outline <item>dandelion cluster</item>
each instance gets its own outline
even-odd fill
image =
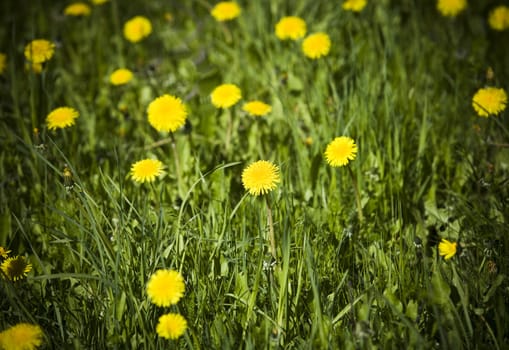
[[[244,169],[242,173],[242,182],[245,189],[253,196],[257,196],[265,194],[275,189],[280,180],[280,176],[279,169],[276,165],[269,161],[264,160],[260,160],[251,164]]]
[[[491,115],[497,115],[504,111],[506,107],[507,103],[507,95],[504,89],[492,87],[486,87],[478,90],[475,94],[472,99],[472,105],[474,109],[480,117],[488,117]]]
[[[159,269],[150,278],[147,284],[146,289],[148,295],[151,302],[160,307],[168,307],[177,304],[183,296],[185,291],[185,285],[183,276],[178,271],[167,269]],[[167,313],[159,318],[156,331],[160,337],[168,339],[177,339],[184,333],[187,328],[187,322],[182,315],[174,313]]]
[[[64,128],[71,126],[75,124],[75,119],[79,117],[79,113],[74,108],[68,107],[58,107],[49,113],[46,118],[47,125],[49,130],[52,130]]]
[[[42,345],[43,339],[43,333],[40,327],[37,325],[26,323],[19,323],[1,332],[0,333],[0,349],[11,350],[34,350]]]
[[[154,182],[155,178],[161,176],[163,172],[164,167],[162,162],[158,160],[154,159],[146,159],[135,162],[131,167],[131,176],[134,181],[139,183],[150,182]]]
[[[239,5],[234,1],[224,1],[218,3],[213,7],[211,11],[211,15],[219,22],[228,21],[236,18],[241,14],[241,9]]]

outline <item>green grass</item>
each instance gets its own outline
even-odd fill
[[[508,90],[509,65],[508,33],[489,30],[485,17],[496,1],[474,2],[455,19],[440,17],[433,2],[373,0],[359,15],[342,10],[339,1],[238,1],[244,11],[238,19],[220,25],[210,15],[211,1],[114,1],[94,7],[90,17],[74,18],[62,16],[66,3],[38,0],[20,8],[16,1],[3,1],[1,6],[0,51],[7,53],[7,69],[0,78],[0,176],[0,245],[28,258],[34,267],[26,279],[15,282],[0,280],[0,331],[20,322],[38,323],[45,333],[43,349],[151,349],[174,348],[203,349],[504,349],[509,342],[509,265],[508,144],[507,110],[497,117],[478,118],[470,105],[474,92],[488,83]],[[273,265],[266,238],[269,228],[266,199],[248,196],[240,181],[243,168],[256,159],[269,159],[280,167],[282,182],[268,195],[277,245],[277,264]],[[325,31],[332,37],[331,53],[316,62],[303,57],[299,42],[280,42],[274,34],[274,25],[284,15],[298,15],[307,21],[308,32]],[[153,99],[165,92],[182,98],[189,109],[189,126],[175,133],[174,150],[170,136],[157,132],[147,123],[146,108]],[[186,292],[179,304],[165,310],[150,303],[145,290],[149,276],[160,267],[179,270],[185,278]],[[254,119],[241,111],[241,103],[227,111],[217,111],[210,102],[209,93],[220,83],[236,83],[242,90],[243,100],[260,99],[272,104],[272,114]],[[343,135],[354,138],[360,150],[356,159],[348,165],[358,185],[364,220],[359,221],[353,183],[348,168],[330,168],[322,155],[332,138]],[[24,70],[23,47],[35,37],[57,41],[57,51],[40,76]],[[128,175],[132,162],[153,156],[165,163],[167,175],[151,184],[136,185]],[[157,337],[157,318],[169,310],[183,314],[189,323],[185,335],[173,342]],[[122,38],[122,23],[138,14],[151,19],[154,33],[136,45]],[[66,104],[81,112],[74,127],[49,132],[44,119],[52,109]],[[124,87],[109,85],[109,74],[122,65],[134,71],[136,79]],[[437,255],[440,237],[459,242],[458,254],[447,261]],[[72,184],[62,176],[65,166],[72,172]],[[486,81],[486,68],[495,70],[494,81]],[[165,21],[164,12],[172,12],[173,21]]]

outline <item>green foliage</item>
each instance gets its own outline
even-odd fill
[[[13,0],[1,4],[0,51],[7,54],[8,67],[0,78],[0,245],[28,258],[34,267],[28,278],[15,282],[0,277],[0,331],[19,322],[39,323],[45,334],[44,348],[143,349],[258,349],[262,348],[309,349],[502,349],[509,341],[509,224],[509,172],[507,110],[497,117],[476,118],[470,102],[474,91],[487,84],[509,89],[507,32],[493,33],[486,24],[486,13],[496,3],[471,4],[468,11],[452,19],[440,17],[432,2],[372,0],[361,13],[349,13],[333,1],[240,1],[242,16],[230,22],[217,23],[209,13],[212,5],[206,1],[111,1],[93,8],[89,18],[63,17],[63,4],[47,0],[37,0],[22,8]],[[277,40],[273,26],[285,15],[299,15],[306,21],[309,32],[328,32],[333,43],[329,56],[313,61],[304,57],[299,42]],[[189,110],[188,124],[173,135],[158,133],[147,124],[146,109],[152,99],[166,92],[182,98]],[[160,267],[180,270],[186,281],[185,297],[175,306],[164,310],[151,304],[144,289],[151,274]],[[281,168],[281,183],[266,199],[247,196],[241,182],[242,168],[260,158],[274,161]],[[46,38],[57,43],[56,53],[39,75],[24,69],[23,47],[33,38]],[[344,168],[330,168],[322,154],[334,136],[352,136],[359,148],[358,157]],[[131,163],[151,156],[165,163],[165,175],[151,184],[135,184],[129,174]],[[170,341],[156,336],[157,318],[169,310],[181,313],[189,323],[183,337]],[[216,110],[210,102],[209,92],[221,83],[235,83],[242,89],[243,101],[230,110]],[[135,45],[122,38],[122,23],[140,13],[152,20],[153,34]],[[49,132],[44,118],[55,106],[70,105],[81,113],[73,127]],[[273,106],[270,114],[258,119],[241,111],[241,103],[258,98]],[[124,86],[109,85],[109,73],[122,66],[133,70],[136,79]],[[446,261],[438,255],[437,245],[442,237],[458,243],[457,255]],[[271,227],[276,234],[277,258],[270,255],[267,239]],[[363,220],[359,219],[355,191],[359,191]],[[495,71],[494,79],[485,78],[488,65]]]

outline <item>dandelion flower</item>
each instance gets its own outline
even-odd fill
[[[228,108],[236,104],[242,97],[241,90],[236,85],[232,84],[222,84],[214,89],[211,94],[211,100],[213,105],[217,108]]]
[[[47,40],[43,39],[35,39],[25,46],[24,52],[25,58],[33,63],[42,63],[48,61],[53,56],[54,52],[55,44]]]
[[[263,102],[259,101],[252,101],[245,103],[242,108],[242,110],[243,110],[251,115],[256,116],[263,116],[271,112],[272,108],[271,106]]]
[[[276,36],[281,40],[297,40],[302,38],[305,36],[307,28],[306,23],[302,18],[295,16],[287,16],[280,19],[280,21],[276,24],[275,29]]]
[[[151,301],[156,305],[162,307],[167,307],[177,303],[182,297],[185,290],[185,286],[183,276],[178,271],[166,269],[159,269],[150,278],[146,286],[147,293]]]
[[[188,114],[186,109],[180,98],[175,97],[171,95],[166,94],[157,98],[150,103],[147,109],[149,123],[156,129],[159,131],[173,132],[175,131],[184,125]]]
[[[443,16],[454,17],[464,10],[466,8],[467,4],[467,0],[437,0],[437,5],[436,5],[438,10]]]
[[[49,130],[54,130],[58,128],[65,128],[71,126],[75,124],[75,119],[79,117],[79,113],[75,109],[68,107],[59,107],[50,112],[47,117],[46,120]]]
[[[76,2],[67,6],[64,10],[64,14],[68,16],[89,16],[91,12],[91,8],[85,3],[81,2]]]
[[[187,328],[187,322],[183,316],[179,314],[171,313],[160,316],[156,330],[159,336],[163,338],[170,339],[176,339],[183,335]]]
[[[0,257],[4,258],[8,258],[8,255],[11,251],[1,246],[0,247]]]
[[[312,59],[317,59],[324,56],[328,55],[331,45],[331,41],[329,37],[326,33],[319,32],[314,34],[309,35],[302,43],[302,50],[306,56]]]
[[[154,182],[155,178],[163,174],[163,167],[164,169],[163,163],[158,160],[154,159],[144,159],[132,164],[131,169],[131,176],[133,180],[139,183],[148,182]]]
[[[445,239],[442,239],[438,246],[440,256],[444,256],[444,259],[447,260],[451,259],[456,253],[457,251],[457,242],[451,242]]]
[[[114,71],[110,76],[110,80],[111,84],[116,85],[122,85],[126,84],[131,81],[133,77],[133,73],[128,69],[121,68]]]
[[[20,323],[1,332],[0,333],[0,349],[11,350],[34,350],[42,344],[43,340],[43,333],[40,327],[37,325],[26,323]]]
[[[347,10],[355,12],[360,12],[364,9],[367,4],[367,0],[347,0],[343,2],[342,7],[345,10]]]
[[[280,180],[279,168],[271,162],[263,160],[259,160],[251,164],[245,168],[242,174],[242,182],[245,188],[251,195],[258,196],[267,193],[272,190],[275,189]]]
[[[489,13],[488,22],[491,28],[498,31],[502,31],[509,28],[509,7],[501,5],[495,8]]]
[[[220,2],[213,7],[211,11],[211,14],[216,20],[221,22],[231,20],[236,18],[240,15],[241,11],[240,6],[236,2],[232,1],[224,1]]]
[[[152,26],[150,21],[146,17],[140,16],[136,16],[126,22],[123,29],[124,37],[131,42],[136,43],[140,41],[152,33]]]
[[[22,279],[27,276],[27,273],[31,271],[32,265],[26,261],[26,259],[22,256],[16,256],[8,258],[4,261],[2,263],[0,267],[5,275],[9,280],[16,281]]]
[[[3,74],[6,69],[7,64],[6,62],[7,58],[6,54],[2,53],[0,53],[0,75]]]
[[[507,95],[504,89],[500,88],[488,87],[486,88],[482,88],[477,91],[473,97],[472,101],[472,105],[475,110],[480,117],[487,117],[491,115],[496,115],[500,113],[505,110],[507,103]]]
[[[345,136],[340,136],[342,137],[337,137],[332,141],[328,144],[325,152],[325,156],[327,161],[331,166],[336,167],[347,165],[350,161],[355,159],[358,149],[353,139],[349,137]]]

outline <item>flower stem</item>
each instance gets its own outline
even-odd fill
[[[357,207],[357,211],[360,224],[361,223],[363,222],[363,216],[361,203],[359,187],[353,172],[351,168],[347,167],[352,180],[353,185],[356,199]]]
[[[268,196],[265,196],[267,208],[267,220],[269,231],[268,236],[270,253],[275,260],[277,260],[276,249],[275,235],[274,234],[273,223],[272,212]]]
[[[180,163],[177,150],[176,147],[176,141],[173,133],[170,133],[172,150],[173,151],[175,164],[177,179],[177,185],[179,194],[182,198],[183,192],[182,194],[181,181]]]

